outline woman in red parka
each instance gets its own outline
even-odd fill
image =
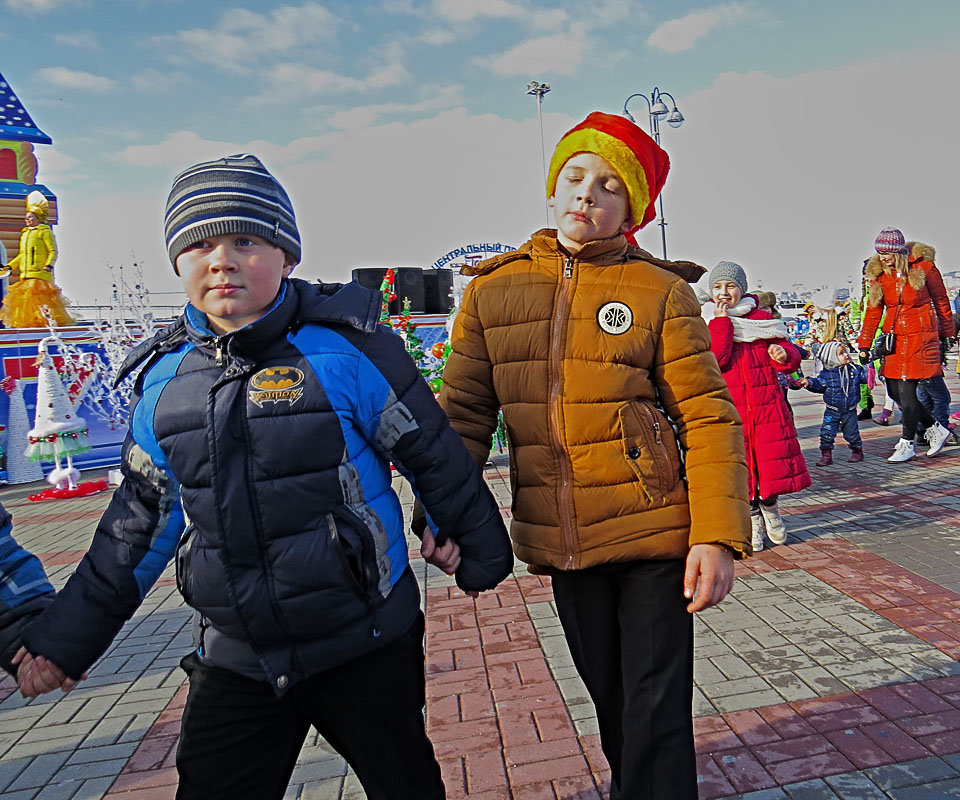
[[[884,333],[895,333],[895,350],[884,358],[882,369],[888,392],[902,410],[902,435],[888,462],[909,461],[916,454],[914,441],[919,421],[925,426],[924,438],[929,442],[928,457],[938,454],[950,436],[950,431],[937,422],[916,398],[918,381],[942,375],[942,341],[950,339],[954,334],[951,306],[940,274],[933,262],[935,252],[932,247],[919,243],[906,243],[901,231],[890,228],[882,230],[875,242],[876,255],[867,262],[865,276],[870,285],[866,310],[858,342],[862,364],[869,358],[869,349],[882,316]]]
[[[776,373],[791,373],[800,366],[801,352],[788,341],[785,325],[768,311],[757,308],[756,297],[747,294],[747,280],[743,268],[732,262],[722,261],[710,272],[711,297],[715,304],[714,317],[709,323],[711,347],[742,419],[749,479],[753,547],[754,551],[762,550],[764,530],[772,543],[781,544],[786,540],[786,529],[777,504],[779,495],[799,491],[810,486],[811,482],[800,448],[792,417]]]

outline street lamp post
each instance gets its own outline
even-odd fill
[[[539,125],[541,156],[544,186],[546,186],[546,176],[545,154],[543,134],[542,116],[542,112],[541,108],[544,95],[549,92],[551,88],[548,83],[540,83],[535,80],[529,83],[526,89],[526,94],[536,96],[537,100],[538,119]],[[550,224],[549,202],[545,201],[547,225],[549,228]]]
[[[629,96],[624,103],[623,115],[635,123],[637,122],[627,109],[628,104],[633,98],[640,97],[647,102],[650,131],[657,144],[660,145],[660,118],[664,116],[671,127],[678,128],[684,123],[684,117],[677,108],[675,100],[671,94],[655,87],[649,97],[642,93],[635,93]],[[667,224],[664,217],[663,206],[663,192],[661,191],[659,198],[659,211],[663,253],[663,258],[667,259],[666,236],[665,228]],[[672,109],[668,109],[662,98],[670,98]]]

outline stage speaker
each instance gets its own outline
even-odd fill
[[[395,270],[395,293],[397,297],[398,309],[397,313],[401,313],[404,299],[409,298],[411,313],[424,313],[425,307],[423,269],[415,267],[400,267]]]
[[[449,269],[440,268],[423,270],[424,300],[425,314],[447,314],[453,309],[453,271]]]
[[[402,312],[404,298],[410,298],[410,312],[415,313],[423,313],[425,308],[423,270],[415,267],[395,268],[394,291],[398,299],[390,303],[389,310],[390,315],[398,315]],[[356,268],[352,270],[352,278],[366,288],[379,291],[387,267],[382,268]]]

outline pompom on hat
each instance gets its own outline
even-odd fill
[[[185,248],[205,238],[233,234],[255,235],[286,252],[298,264],[301,257],[301,241],[291,201],[281,185],[255,155],[240,154],[194,165],[176,176],[167,201],[164,220],[164,234],[169,256],[176,271],[176,259]]]
[[[710,288],[719,281],[729,281],[737,285],[743,296],[747,293],[748,286],[746,274],[742,267],[734,262],[726,261],[721,261],[711,270],[708,281]]]
[[[626,187],[630,203],[631,214],[635,227],[631,233],[645,226],[656,216],[655,201],[663,188],[670,166],[669,156],[653,139],[634,123],[624,117],[593,111],[583,121],[562,136],[551,159],[547,180],[547,197],[554,197],[559,173],[569,159],[581,153],[589,152],[604,158],[615,170]]]
[[[875,249],[877,253],[890,253],[905,254],[908,252],[904,235],[901,231],[895,228],[885,228],[877,236],[875,242]]]

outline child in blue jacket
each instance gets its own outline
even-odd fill
[[[818,356],[825,367],[814,377],[801,379],[801,385],[811,391],[823,394],[826,406],[820,432],[820,445],[821,457],[816,466],[827,466],[832,464],[832,451],[839,428],[852,451],[849,462],[859,462],[863,460],[862,439],[858,429],[857,408],[861,395],[860,386],[867,381],[865,369],[861,366],[853,363],[850,352],[845,344],[835,340],[822,344]]]
[[[289,277],[302,255],[293,206],[283,188],[256,157],[245,154],[194,165],[174,179],[163,226],[170,259],[190,301],[178,321],[132,351],[119,375],[139,368],[122,455],[123,478],[79,567],[52,604],[22,632],[23,644],[35,662],[18,670],[20,690],[31,697],[79,677],[106,649],[170,561],[175,559],[178,589],[198,615],[197,643],[181,664],[191,678],[177,755],[180,800],[281,800],[311,725],[351,764],[369,800],[443,800],[441,772],[424,727],[424,623],[417,580],[409,564],[401,504],[392,487],[391,464],[412,483],[432,522],[422,552],[470,593],[494,588],[513,568],[513,555],[497,502],[398,336],[379,324],[380,295],[357,284],[315,284]]]

